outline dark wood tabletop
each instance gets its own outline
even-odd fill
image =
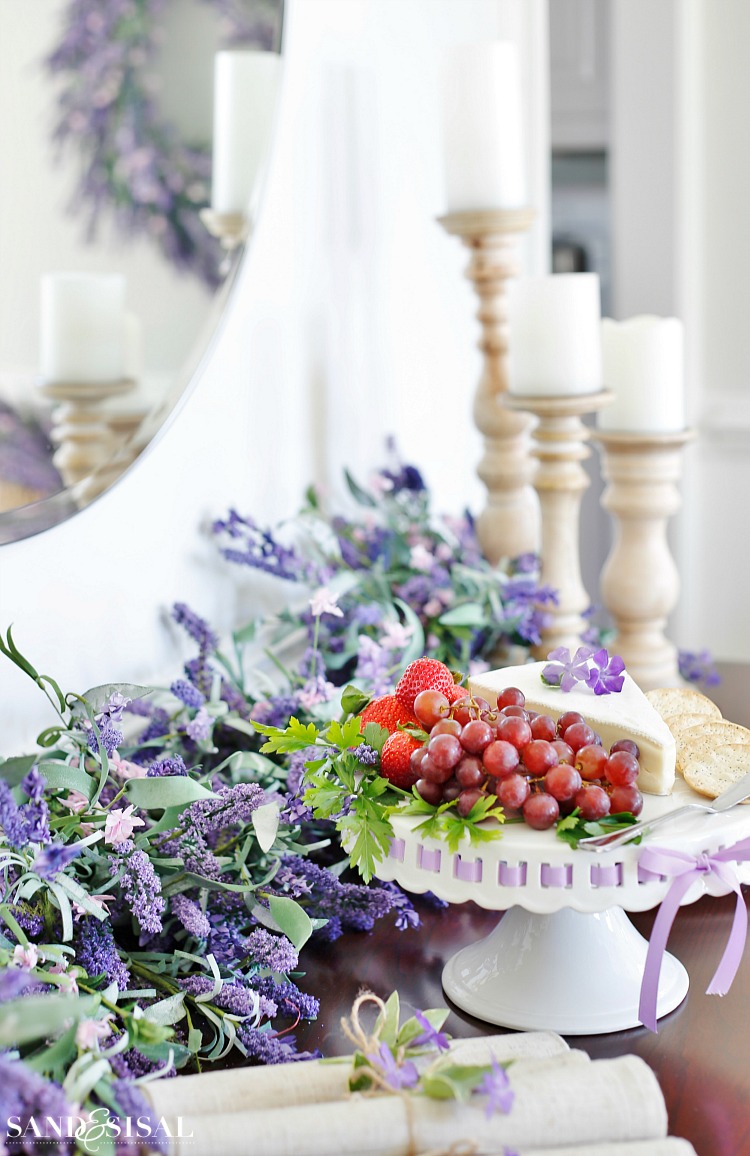
[[[690,1140],[699,1156],[750,1156],[750,943],[730,992],[724,997],[704,995],[728,938],[735,904],[735,896],[703,899],[679,910],[669,939],[669,951],[685,965],[691,981],[687,998],[674,1012],[660,1020],[657,1035],[643,1028],[596,1036],[567,1037],[570,1045],[587,1051],[593,1059],[633,1053],[642,1057],[657,1074],[668,1108],[670,1134]],[[303,953],[307,972],[300,985],[321,998],[320,1019],[297,1033],[300,1046],[318,1047],[327,1055],[344,1054],[352,1049],[340,1029],[340,1018],[348,1013],[362,986],[384,997],[397,988],[403,1002],[415,1008],[450,1006],[441,989],[443,965],[459,949],[488,935],[500,916],[467,903],[436,911],[419,896],[415,901],[422,920],[420,929],[398,932],[387,919],[369,935],[350,933],[339,939],[333,947],[311,946]],[[727,718],[750,726],[750,666],[720,664],[724,681],[710,692]],[[495,1033],[504,1029],[480,1022],[453,1006],[445,1028],[455,1037]],[[645,912],[630,917],[641,934],[648,937],[656,912]]]

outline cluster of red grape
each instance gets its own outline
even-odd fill
[[[494,793],[508,816],[521,816],[531,828],[542,830],[553,826],[560,817],[577,807],[583,820],[598,820],[611,813],[629,812],[638,816],[644,801],[635,783],[639,773],[639,749],[633,741],[624,738],[614,743],[607,754],[599,737],[578,712],[567,711],[555,721],[551,716],[525,709],[525,695],[517,688],[507,688],[499,695],[496,709],[482,698],[466,696],[451,705],[441,691],[424,690],[415,698],[414,713],[429,735],[428,741],[411,753],[411,765],[420,797],[434,806],[453,800],[460,815],[466,816],[481,796]]]

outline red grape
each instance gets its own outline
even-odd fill
[[[416,789],[419,795],[428,803],[434,806],[438,806],[443,800],[443,792],[442,785],[435,781],[422,778],[416,782]]]
[[[527,711],[522,706],[511,705],[503,708],[500,712],[501,718],[514,717],[518,717],[528,721]]]
[[[497,782],[496,793],[502,806],[506,809],[514,811],[520,810],[528,798],[530,793],[528,779],[516,772]]]
[[[519,763],[520,758],[518,750],[513,744],[502,740],[498,740],[491,743],[483,752],[482,759],[485,769],[489,774],[497,778],[505,777],[515,771]]]
[[[614,786],[610,795],[611,813],[616,814],[627,810],[637,817],[643,808],[643,796],[635,785]]]
[[[533,739],[523,748],[522,755],[523,763],[527,770],[534,776],[544,775],[549,769],[559,763],[559,755],[550,742],[542,739]]]
[[[463,755],[463,749],[459,740],[456,736],[447,734],[438,734],[434,738],[430,738],[427,749],[431,759],[439,768],[452,770]]]
[[[495,739],[495,730],[486,722],[479,720],[471,720],[463,729],[460,739],[462,747],[471,754],[479,754]]]
[[[559,802],[571,801],[580,789],[583,782],[578,771],[567,764],[560,764],[551,768],[546,774],[544,780],[545,790]]]
[[[452,777],[443,787],[442,798],[444,802],[454,801],[460,795],[462,788],[460,784]]]
[[[501,691],[498,696],[497,703],[498,709],[502,710],[504,707],[512,705],[524,707],[525,703],[525,695],[520,689],[513,687],[508,687]]]
[[[564,734],[568,727],[576,723],[585,722],[584,717],[577,712],[569,711],[562,714],[557,721],[557,732],[559,736],[564,738]]]
[[[595,743],[596,735],[592,728],[588,726],[585,722],[578,722],[566,727],[564,734],[564,741],[577,752],[581,747]]]
[[[607,762],[607,755],[603,748],[595,744],[590,744],[580,748],[575,754],[574,766],[580,772],[582,779],[592,782],[602,778],[604,774],[604,769]]]
[[[551,744],[558,753],[560,763],[568,763],[572,765],[575,759],[575,753],[572,748],[562,739],[556,739]]]
[[[427,750],[426,746],[421,746],[412,751],[409,762],[410,762],[410,769],[416,774],[421,775],[422,771],[422,763],[427,755]]]
[[[530,722],[533,739],[545,740],[551,743],[556,737],[556,726],[554,720],[548,715],[538,714]]]
[[[594,821],[602,818],[610,812],[610,799],[605,790],[599,786],[588,784],[584,784],[575,796],[575,804],[580,810],[581,818],[587,821]]]
[[[480,759],[475,756],[468,755],[460,760],[455,769],[455,778],[462,788],[469,788],[480,787],[486,778],[487,773]]]
[[[619,751],[609,756],[605,763],[604,772],[608,781],[615,787],[628,786],[636,782],[640,769],[637,759],[626,751]]]
[[[461,791],[458,797],[456,805],[459,814],[463,817],[467,816],[477,801],[483,797],[483,792],[477,789],[467,789]]]
[[[425,689],[417,694],[414,703],[414,713],[423,726],[428,730],[443,718],[447,718],[450,709],[450,705],[446,696],[436,689]]]
[[[529,796],[522,809],[524,819],[529,826],[537,830],[544,830],[553,826],[559,817],[560,810],[557,802],[551,795],[542,792]]]
[[[439,767],[428,752],[422,761],[420,769],[422,778],[427,779],[435,783],[442,784],[452,777],[453,771],[453,767]]]
[[[637,744],[632,740],[624,738],[615,742],[610,749],[610,755],[620,751],[624,751],[633,755],[636,759],[640,759],[640,750]]]
[[[430,737],[434,737],[438,734],[451,734],[459,739],[463,729],[461,724],[455,718],[444,718],[435,724],[430,731]]]
[[[506,717],[497,725],[496,732],[499,740],[509,742],[519,750],[526,746],[531,740],[531,728],[529,723],[524,719],[516,717]]]
[[[490,710],[490,704],[484,698],[467,695],[458,700],[453,705],[451,715],[460,722],[462,726],[466,725],[470,720],[480,718],[481,711]]]

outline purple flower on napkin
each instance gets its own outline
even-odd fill
[[[511,1087],[507,1072],[493,1057],[492,1062],[492,1070],[484,1076],[480,1084],[475,1089],[476,1093],[487,1096],[488,1100],[485,1111],[487,1118],[495,1111],[505,1114],[510,1113],[515,1097],[515,1093]]]
[[[367,1058],[370,1062],[381,1074],[386,1083],[394,1090],[414,1087],[419,1079],[419,1073],[413,1061],[405,1061],[399,1066],[390,1048],[386,1043],[382,1043],[377,1053],[367,1053]]]
[[[615,655],[610,658],[606,649],[601,649],[592,656],[593,665],[587,679],[587,685],[598,695],[621,692],[624,682],[624,675],[625,663],[621,656]]]
[[[548,662],[541,672],[542,680],[551,686],[559,686],[563,692],[570,692],[575,686],[577,682],[588,682],[590,671],[588,661],[595,652],[589,647],[579,647],[572,658],[568,648],[560,647],[552,651],[548,656]]]
[[[441,1051],[447,1051],[450,1045],[447,1037],[445,1033],[441,1032],[432,1025],[424,1013],[418,1010],[415,1013],[415,1018],[423,1029],[422,1033],[412,1041],[412,1046],[426,1046],[428,1045],[436,1047]]]

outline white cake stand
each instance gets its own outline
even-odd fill
[[[443,968],[443,989],[452,1002],[473,1016],[489,1023],[522,1030],[551,1030],[570,1035],[601,1034],[639,1026],[638,1006],[648,944],[624,913],[655,908],[669,891],[670,881],[638,867],[643,844],[691,853],[714,852],[750,835],[750,807],[741,806],[724,815],[689,814],[656,831],[640,845],[632,844],[605,853],[574,850],[552,831],[537,832],[522,824],[508,824],[499,839],[480,846],[463,841],[457,853],[450,852],[446,844],[414,833],[419,817],[396,816],[390,855],[376,870],[381,879],[395,881],[416,894],[429,891],[450,902],[473,901],[484,908],[506,912],[490,936],[457,952]],[[679,961],[666,952],[662,963],[657,1005],[658,1018],[675,1009],[686,996],[689,984],[687,972]],[[691,801],[704,801],[680,779],[669,797],[646,796],[642,818],[650,818]],[[698,879],[681,902],[692,903],[704,894],[725,895],[728,888],[712,874]],[[743,882],[750,882],[750,864],[736,864],[737,877]]]

